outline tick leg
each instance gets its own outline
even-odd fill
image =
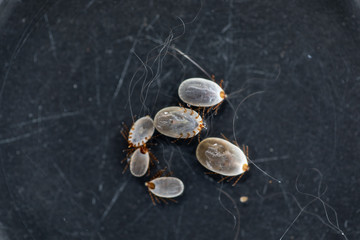
[[[230,177],[226,176],[224,176],[223,178],[218,181],[218,183],[220,183]]]
[[[179,139],[178,137],[176,140],[172,141],[172,143],[176,143],[178,141],[183,137],[183,133],[180,133]]]
[[[202,113],[202,118],[204,118],[205,112],[205,107],[203,107],[202,110],[203,110]]]
[[[156,206],[156,204],[154,200],[153,194],[148,190],[148,192],[151,198],[153,205]]]
[[[157,204],[160,204],[160,201],[158,197],[154,195],[155,200],[159,203]]]
[[[230,140],[222,133],[219,134],[226,140],[230,142]]]
[[[122,130],[124,131],[121,131],[121,134],[123,138],[127,141],[128,141],[128,136],[127,138],[128,132],[127,134],[126,130]]]
[[[230,177],[227,181],[228,182],[232,181],[235,177],[236,176],[234,176]]]
[[[194,134],[190,139],[191,140],[187,143],[190,144],[195,136]]]
[[[249,158],[249,150],[247,145],[242,145],[242,149],[247,158],[248,160]],[[236,145],[240,148],[238,144],[236,142]]]
[[[125,173],[129,166],[129,161],[124,168],[123,172],[121,173],[124,174]]]
[[[122,124],[124,129],[128,132],[129,132],[129,129],[127,125],[123,122]]]
[[[165,166],[165,168],[160,170],[153,176],[151,180],[152,180],[159,177],[165,172],[167,168]]]
[[[225,80],[221,79],[219,85],[222,89],[223,87],[222,88],[223,82]]]
[[[122,161],[121,159],[121,163],[124,163],[126,159],[127,161],[128,157],[125,157]]]
[[[222,101],[214,107],[213,106],[213,110],[215,110],[215,114],[216,116],[219,109],[220,104],[221,105],[223,101]]]
[[[151,162],[156,161],[158,164],[159,162],[159,161],[153,153],[149,151],[150,158]]]
[[[159,198],[160,200],[166,204],[168,204],[168,203],[165,199],[161,198]]]
[[[146,142],[146,146],[157,146],[157,143],[148,142],[147,144]],[[160,134],[156,136],[156,137],[160,136]],[[152,138],[154,138],[153,136]]]
[[[126,156],[127,158],[137,149],[135,148],[132,148],[128,149],[124,149],[123,152],[127,152]]]
[[[176,203],[178,202],[174,199],[170,198],[167,199],[175,203]]]
[[[213,174],[217,174],[219,173],[211,172],[206,172],[204,173],[208,175]]]
[[[183,108],[184,109],[184,113],[188,112],[187,111],[187,109],[180,103],[179,102],[179,106]]]
[[[242,174],[238,177],[234,183],[234,184],[231,185],[234,186],[235,186],[242,177],[244,174],[245,173]]]

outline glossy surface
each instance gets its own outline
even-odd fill
[[[129,132],[129,136],[128,141],[129,139],[129,144],[133,147],[138,147],[146,143],[152,136],[155,130],[154,125],[153,119],[148,116],[146,116],[141,118],[136,121],[135,122]]]
[[[201,78],[191,78],[186,80],[181,83],[178,89],[178,94],[181,100],[186,103],[194,106],[205,107],[209,107],[214,106],[218,104],[224,100],[225,94],[222,88],[218,84],[213,81]]]
[[[150,182],[154,184],[154,189],[149,188],[150,192],[159,197],[166,198],[173,198],[178,196],[182,194],[184,190],[184,186],[183,182],[179,179],[175,177],[160,177],[155,179],[150,181]]]
[[[160,110],[156,115],[154,119],[154,124],[156,129],[162,134],[169,137],[178,138],[185,138],[192,137],[198,134],[203,127],[202,123],[202,119],[200,115],[196,112],[192,110],[187,108],[179,107],[173,106],[175,107],[167,107]]]
[[[150,159],[149,152],[142,153],[141,148],[139,148],[131,155],[129,168],[132,175],[136,177],[141,177],[145,175],[148,170],[149,166]]]
[[[196,151],[196,156],[198,160],[203,166],[209,170],[220,174],[226,176],[235,176],[244,173],[246,168],[248,164],[247,158],[244,153],[240,148],[228,141],[220,138],[206,138],[198,144]]]

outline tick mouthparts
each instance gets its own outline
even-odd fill
[[[227,98],[227,93],[226,95],[224,91],[221,91],[220,93],[220,97],[223,99]]]
[[[155,184],[151,182],[145,182],[145,186],[151,189],[154,189],[155,188]]]

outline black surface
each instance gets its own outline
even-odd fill
[[[360,239],[359,146],[359,113],[360,55],[359,6],[357,1],[203,1],[119,1],[6,1],[0,1],[0,61],[1,65],[0,118],[0,161],[1,165],[0,196],[0,239],[280,239],[292,222],[296,220],[283,239],[346,239],[339,231],[345,232],[347,239]],[[154,114],[163,107],[178,104],[177,88],[182,80],[193,76],[206,77],[199,69],[171,49],[162,48],[166,39],[190,56],[219,80],[223,77],[227,94],[245,88],[229,100],[235,107],[247,96],[258,91],[264,91],[249,98],[238,108],[235,126],[237,142],[250,146],[250,157],[269,174],[283,181],[280,185],[252,166],[248,175],[233,188],[230,183],[217,184],[218,177],[207,176],[195,157],[196,141],[172,143],[165,137],[156,138],[152,149],[161,162],[158,168],[167,166],[185,183],[185,191],[176,204],[153,206],[143,183],[147,179],[136,179],[127,172],[123,175],[121,161],[126,144],[120,135],[121,122],[132,123],[128,100],[130,79],[134,76],[134,89],[130,96],[133,113],[137,115]],[[208,119],[209,129],[205,135],[218,136],[222,133],[232,139],[234,111],[229,103],[224,103],[217,116]],[[336,214],[328,207],[326,216],[321,200],[336,210],[340,230],[331,229],[331,223],[336,224]],[[144,88],[148,93],[145,103],[141,97],[141,85],[152,80],[152,84]],[[325,194],[319,199],[302,193],[318,194],[318,186]],[[148,64],[146,79],[141,76],[145,72],[140,59]],[[239,202],[241,195],[250,197],[246,204]],[[307,206],[302,213],[300,207]]]

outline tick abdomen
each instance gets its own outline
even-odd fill
[[[177,107],[167,107],[162,109],[155,115],[154,122],[155,128],[161,133],[166,136],[176,138],[187,138],[191,136],[194,136],[199,133],[199,132],[203,126],[202,123],[202,119],[200,115],[196,112],[192,110],[187,108]]]
[[[247,158],[243,151],[238,147],[230,142],[220,138],[207,138],[202,141],[199,144],[196,151],[196,156],[198,160],[203,166],[209,170],[225,176],[236,176],[241,174],[245,172],[244,169],[247,169]]]
[[[178,94],[181,100],[186,103],[194,106],[205,107],[209,107],[214,106],[218,104],[224,100],[225,94],[222,88],[216,83],[212,81],[206,79],[200,78],[191,78],[186,80],[181,83],[178,90]]]
[[[139,148],[131,155],[130,162],[130,166],[129,166],[131,174],[136,177],[141,177],[145,175],[148,170],[149,166],[150,159],[149,152],[147,151],[143,153],[141,148]]]
[[[146,143],[152,136],[155,130],[154,123],[151,117],[147,116],[146,116],[139,119],[135,122],[130,130],[128,139],[129,143],[132,147],[138,147]]]
[[[173,198],[178,196],[182,194],[184,190],[184,186],[183,182],[179,179],[175,177],[160,177],[150,181],[151,185],[153,184],[154,188],[149,188],[150,192],[159,197],[166,198]]]

